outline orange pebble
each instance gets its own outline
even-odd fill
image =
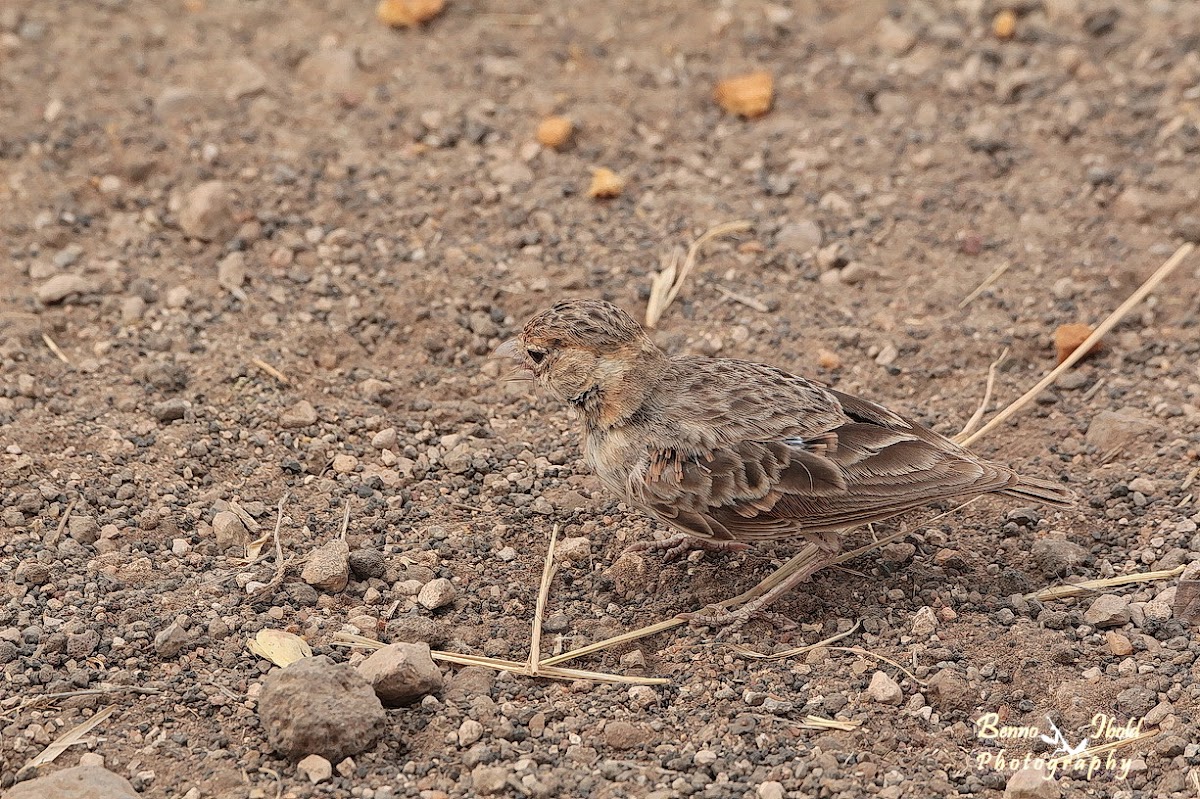
[[[1058,363],[1064,362],[1093,332],[1093,327],[1079,322],[1059,326],[1055,332],[1054,337]],[[1088,354],[1098,351],[1101,343],[1097,342],[1092,347]]]
[[[761,116],[769,111],[773,102],[773,77],[768,71],[759,71],[726,79],[718,82],[714,90],[714,99],[726,111],[750,118]]]

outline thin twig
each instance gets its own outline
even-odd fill
[[[40,766],[51,763],[68,748],[80,742],[85,735],[115,712],[117,705],[110,705],[64,733],[51,743],[41,752],[29,761],[21,768],[19,773],[29,774]]]
[[[1123,575],[1111,578],[1098,579],[1047,588],[1027,595],[1026,598],[1047,601],[1089,595],[1099,590],[1127,584],[1171,579],[1182,574],[1187,566],[1182,565],[1170,569]]]
[[[770,311],[770,307],[756,298],[734,292],[718,284],[713,287],[728,300],[738,303],[761,313],[766,313]]]
[[[651,292],[646,311],[646,326],[654,328],[666,310],[675,300],[688,276],[696,264],[701,248],[711,240],[726,235],[751,229],[753,224],[747,220],[737,220],[712,227],[693,242],[680,266],[676,267],[676,260],[673,258],[666,268],[652,277]]]
[[[42,694],[25,700],[20,705],[21,710],[44,703],[85,696],[100,696],[114,694],[128,693],[153,696],[162,694],[161,690],[139,686],[112,686]]]
[[[958,435],[954,436],[955,442],[960,442],[968,436],[978,425],[981,420],[990,401],[994,387],[996,374],[998,368],[1008,355],[1009,349],[1005,348],[1000,355],[989,367],[984,394],[976,410],[963,429]]]
[[[1101,389],[1106,383],[1106,377],[1100,377],[1092,386],[1088,388],[1082,396],[1081,401],[1085,403],[1091,400]]]
[[[1012,262],[1006,261],[999,266],[990,273],[979,286],[978,286],[959,303],[958,308],[963,308],[975,299],[997,280],[1012,266]]]
[[[741,655],[755,659],[774,660],[789,658],[830,644],[848,637],[858,631],[861,625],[860,619],[850,629],[817,642],[773,653],[762,653],[738,644],[732,644],[731,647]]]
[[[541,656],[541,642],[544,613],[554,572],[554,563],[555,549],[560,526],[556,523],[552,529],[549,545],[545,560],[535,607],[534,617],[532,623],[530,650],[528,664],[531,676],[538,676]]]
[[[347,497],[344,510],[344,515],[342,525],[340,532],[340,538],[342,541],[346,541],[351,511],[351,501],[350,497]]]
[[[1190,473],[1186,477],[1180,486],[1180,491],[1187,491],[1200,473],[1200,466],[1199,466],[1192,469]]]
[[[46,546],[55,546],[62,538],[63,533],[69,522],[70,516],[78,501],[78,496],[71,500],[63,514],[52,538],[46,542]]]
[[[529,663],[481,656],[456,653],[437,650],[431,650],[431,659],[460,665],[479,666],[522,675],[564,680],[575,680],[579,679],[613,683],[655,685],[667,684],[669,680],[665,678],[627,676],[603,672],[546,666],[543,662],[539,666],[538,675],[531,675]],[[363,636],[342,632],[336,632],[333,637],[333,645],[377,649],[385,646],[383,642]]]
[[[836,646],[828,648],[831,650],[848,652],[873,658],[885,663],[893,666],[901,671],[920,686],[925,686],[926,682],[916,677],[913,673],[897,662],[887,657],[860,647],[845,647]]]
[[[284,560],[279,535],[282,523],[284,506],[290,496],[286,491],[280,499],[277,510],[277,519],[273,534],[276,563],[276,573],[267,584],[257,590],[252,598],[258,600],[270,595],[282,584],[286,573],[287,564]]]
[[[1056,381],[1060,375],[1088,354],[1094,346],[1136,306],[1180,265],[1196,247],[1189,242],[1180,246],[1172,256],[1157,270],[1124,302],[1113,312],[1065,359],[1032,388],[994,417],[984,426],[962,442],[963,446],[968,446],[1004,422]]]
[[[63,351],[49,335],[44,332],[40,334],[44,342],[54,355],[64,363],[70,365],[71,362]]]
[[[291,385],[289,378],[270,364],[259,358],[255,357],[250,359],[251,363],[284,385]]]

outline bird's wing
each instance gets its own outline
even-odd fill
[[[800,534],[832,543],[836,533],[913,509],[938,499],[967,496],[1001,489],[1016,482],[1016,476],[1006,468],[980,461],[945,438],[878,405],[789,375],[799,385],[783,385],[783,396],[752,392],[726,387],[745,407],[729,423],[698,433],[685,428],[684,436],[700,446],[652,448],[633,476],[633,488],[646,507],[667,523],[699,537],[732,540],[774,540]]]

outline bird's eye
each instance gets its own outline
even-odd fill
[[[546,352],[542,350],[530,349],[526,352],[535,365],[543,362],[546,356]]]

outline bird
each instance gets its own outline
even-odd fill
[[[845,532],[944,500],[960,500],[988,494],[1059,506],[1071,504],[1072,494],[1066,486],[1019,474],[1008,466],[982,459],[950,439],[882,405],[769,365],[728,358],[666,354],[631,315],[607,301],[568,298],[531,317],[516,336],[498,345],[493,356],[511,361],[510,380],[531,381],[543,392],[573,408],[582,422],[582,451],[587,465],[611,493],[675,531],[662,541],[636,543],[631,549],[661,549],[668,560],[690,550],[737,551],[757,543],[790,540],[816,545],[817,558],[738,610],[715,608],[680,615],[695,624],[735,629],[755,617],[773,616],[765,608],[835,559]]]

